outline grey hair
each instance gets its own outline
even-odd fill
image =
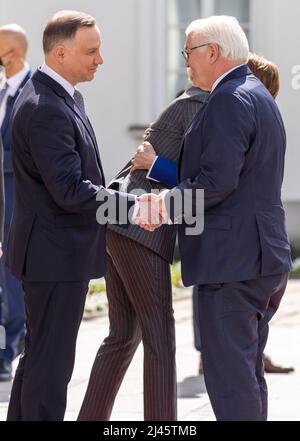
[[[6,34],[10,36],[17,41],[19,45],[22,49],[24,53],[25,54],[26,54],[28,47],[28,43],[27,36],[25,31],[20,25],[16,24],[9,24],[1,26],[0,27],[0,33],[2,33]]]
[[[237,19],[231,16],[209,16],[211,17],[196,20],[190,23],[185,32],[187,36],[190,34],[197,40],[196,44],[201,43],[217,43],[220,48],[222,57],[241,62],[247,63],[249,56],[249,44],[246,36]]]

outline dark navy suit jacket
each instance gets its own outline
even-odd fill
[[[179,185],[171,191],[170,196],[176,189],[183,190],[204,189],[204,231],[201,235],[189,236],[185,234],[185,224],[178,225],[178,229],[183,281],[185,285],[222,283],[247,280],[289,271],[291,267],[290,248],[285,225],[285,215],[281,199],[281,188],[283,179],[286,142],[284,125],[277,105],[267,90],[245,65],[227,75],[212,92],[207,106],[197,114],[186,133],[181,151]]]
[[[96,196],[99,191],[103,196],[103,202],[108,199],[118,199],[130,209],[135,198],[105,189],[104,175],[94,132],[88,120],[76,106],[74,100],[62,86],[44,73],[37,71],[24,87],[15,105],[12,118],[12,158],[15,182],[15,201],[8,242],[7,263],[12,273],[17,277],[30,282],[63,282],[82,281],[103,276],[105,272],[105,226],[100,226],[96,221],[96,212],[101,202],[96,202]]]

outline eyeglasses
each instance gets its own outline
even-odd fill
[[[192,50],[206,46],[212,43],[206,43],[204,44],[203,44],[193,47],[189,49],[183,49],[182,52],[181,52],[186,62],[187,61],[188,61],[190,54]]]

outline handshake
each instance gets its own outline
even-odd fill
[[[136,216],[134,219],[134,223],[139,226],[150,232],[153,232],[163,224],[169,224],[169,218],[165,203],[165,197],[169,190],[165,190],[158,194],[144,194],[138,197],[139,208]]]

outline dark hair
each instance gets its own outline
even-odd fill
[[[279,76],[279,71],[277,65],[260,55],[254,54],[250,54],[250,57],[248,61],[248,66],[253,73],[265,86],[273,97],[275,99],[278,94],[280,85]]]
[[[76,33],[79,28],[86,27],[91,27],[96,25],[96,21],[92,16],[82,12],[68,10],[64,10],[56,13],[48,22],[44,30],[43,37],[43,49],[45,54],[49,53],[56,45],[66,40],[74,38]]]

